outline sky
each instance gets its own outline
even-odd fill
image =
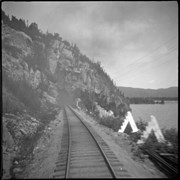
[[[176,1],[150,1],[152,2],[144,1],[135,2],[131,1],[91,1],[69,2],[46,1],[42,2],[2,2],[2,8],[7,14],[28,20],[28,23],[36,22],[39,28],[44,32],[59,33],[62,38],[72,43],[76,43],[82,53],[89,57],[92,60],[101,62],[101,65],[117,86],[133,87],[149,89],[167,88],[173,86],[178,86],[178,5]]]

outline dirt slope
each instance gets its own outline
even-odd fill
[[[58,154],[60,150],[61,141],[61,137],[63,130],[62,128],[63,122],[62,110],[60,112],[56,119],[50,123],[49,127],[45,130],[36,147],[33,152],[34,156],[33,160],[31,162],[27,167],[25,171],[20,175],[16,178],[26,178],[30,179],[39,178],[52,178],[55,167],[55,163],[58,157]]]

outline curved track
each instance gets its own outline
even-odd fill
[[[80,115],[75,112],[72,108],[66,107],[64,110],[64,123],[63,134],[61,142],[61,149],[56,165],[55,173],[53,177],[56,178],[115,178],[130,177],[127,171],[119,161],[106,143],[93,129],[88,123],[84,121]]]

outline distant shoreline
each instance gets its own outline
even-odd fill
[[[132,103],[134,102],[128,104],[131,104],[129,105],[134,104],[154,104],[154,105],[158,104],[162,104],[163,105],[164,104],[171,103],[175,102],[173,103],[178,103],[178,99],[176,100],[165,100],[161,103],[160,101],[156,102],[152,101],[154,102],[136,102]]]

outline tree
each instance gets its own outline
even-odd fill
[[[63,42],[65,45],[69,47],[70,45],[70,43],[68,41],[64,40]]]
[[[80,51],[76,44],[74,44],[72,54],[73,52],[74,57],[77,59],[79,57]]]
[[[10,20],[9,15],[8,17],[2,9],[1,11],[1,16],[4,24],[10,25]]]
[[[35,23],[31,23],[28,29],[28,33],[31,37],[31,38],[35,39],[36,37],[40,35],[39,28],[38,30],[38,25]]]
[[[18,19],[14,16],[12,16],[11,23],[12,24],[10,24],[12,28],[18,30]]]
[[[51,42],[53,38],[53,34],[52,34],[47,31],[45,37],[44,36],[44,41],[46,48],[49,48],[50,44],[50,42]]]
[[[117,115],[125,117],[124,116],[126,115],[127,111],[127,109],[126,104],[122,103],[118,105],[120,106],[117,107]]]
[[[62,41],[62,37],[60,37],[58,33],[54,33],[54,38],[60,41]]]
[[[109,105],[109,109],[114,112],[115,115],[116,113],[116,106],[115,102],[110,102]]]
[[[21,19],[19,19],[18,26],[18,30],[25,32],[26,32],[26,27],[25,20]]]

